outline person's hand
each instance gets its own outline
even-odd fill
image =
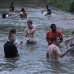
[[[27,41],[31,40],[29,39],[31,38],[26,38]]]
[[[68,47],[67,51],[69,51],[73,49],[73,47]]]

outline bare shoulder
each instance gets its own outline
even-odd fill
[[[58,51],[59,49],[60,48],[56,45],[54,45],[53,49],[54,51]]]
[[[50,45],[49,45],[48,49],[51,49],[49,48],[53,49],[57,49],[59,47],[53,44]]]

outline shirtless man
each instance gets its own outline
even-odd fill
[[[24,31],[25,35],[25,38],[27,42],[36,42],[35,38],[36,26],[32,25],[34,23],[30,20],[28,20],[27,23],[27,27]]]
[[[48,47],[47,51],[46,56],[49,62],[50,61],[59,61],[60,59],[61,58],[65,56],[73,47],[69,47],[65,52],[61,53],[61,51],[59,49],[58,45],[60,41],[59,37],[55,36],[53,37],[52,38],[52,44]]]

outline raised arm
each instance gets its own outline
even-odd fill
[[[35,25],[32,30],[29,29],[31,34],[35,32],[37,29],[37,27]]]
[[[70,41],[71,37],[67,38],[64,42],[67,49],[68,49],[69,45],[68,47],[68,42]]]

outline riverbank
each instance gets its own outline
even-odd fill
[[[48,3],[53,6],[61,9],[65,11],[73,12],[74,14],[74,1],[72,0],[47,0],[47,4]]]

